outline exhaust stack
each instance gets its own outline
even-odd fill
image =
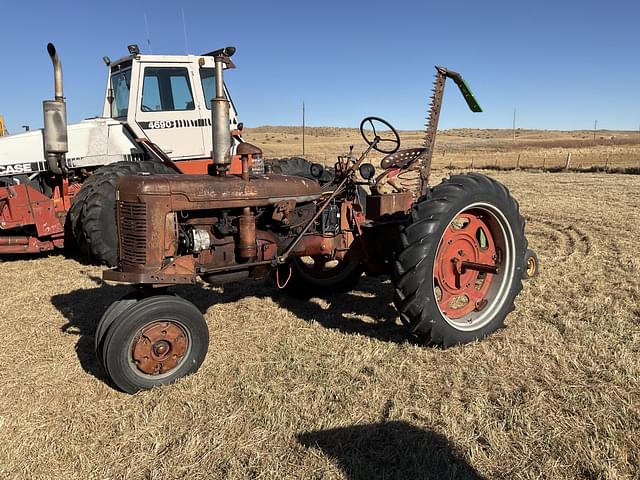
[[[52,62],[54,70],[54,80],[55,100],[47,100],[43,101],[44,124],[44,150],[49,168],[52,172],[59,175],[63,175],[65,171],[64,165],[65,155],[68,151],[67,124],[66,106],[63,91],[63,80],[61,63],[56,51],[55,47],[52,43],[48,43],[47,50]]]
[[[220,50],[215,57],[215,78],[216,96],[212,101],[212,142],[213,148],[212,155],[214,170],[215,174],[224,175],[231,163],[231,136],[230,123],[229,102],[225,96],[223,74],[223,65],[228,64],[233,65],[229,58],[235,49],[231,50],[232,47]]]

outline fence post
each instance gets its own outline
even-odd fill
[[[516,167],[515,167],[517,171],[519,169],[521,154],[519,153],[517,158]]]
[[[473,169],[474,163],[474,159],[472,156],[471,161],[470,169]]]
[[[608,152],[607,157],[605,163],[604,170],[606,171],[608,168],[608,166],[610,155]]]
[[[570,151],[567,155],[566,161],[565,163],[564,170],[567,170],[569,168],[571,160],[571,153]]]
[[[546,161],[546,156],[543,156],[543,162],[542,167],[543,171],[545,169]]]

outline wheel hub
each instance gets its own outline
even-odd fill
[[[132,358],[137,368],[144,373],[151,375],[165,374],[177,366],[187,351],[189,343],[185,330],[177,323],[165,321],[158,321],[149,324],[139,331],[134,339],[132,351]]]
[[[459,319],[474,311],[481,311],[487,304],[486,295],[494,275],[498,272],[499,256],[490,227],[483,215],[469,211],[458,215],[447,227],[438,248],[434,269],[434,282],[439,289],[436,293],[438,304],[442,313],[451,319]]]

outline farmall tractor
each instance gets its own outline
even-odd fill
[[[216,95],[212,103],[213,157],[208,175],[153,175],[146,173],[121,178],[117,192],[118,267],[104,272],[105,280],[134,284],[133,291],[111,305],[101,318],[95,336],[96,355],[115,385],[127,393],[172,382],[199,369],[207,353],[209,336],[203,315],[193,304],[165,290],[172,285],[197,283],[199,278],[213,284],[272,276],[278,288],[312,296],[350,289],[361,275],[392,275],[394,303],[406,328],[427,343],[449,346],[483,338],[501,326],[520,291],[527,264],[527,242],[518,205],[503,184],[480,174],[455,175],[436,186],[429,185],[431,161],[446,78],[451,78],[459,86],[472,111],[482,111],[459,74],[438,66],[424,147],[399,150],[401,140],[393,126],[378,117],[366,117],[359,127],[367,146],[357,159],[352,153],[338,159],[333,179],[326,184],[303,177],[253,172],[252,161],[262,153],[258,147],[242,142],[235,151],[241,157],[241,173],[230,173],[232,135],[229,129],[229,105],[223,90],[223,66],[231,63],[227,51],[215,55]],[[379,173],[366,157],[374,150],[385,154]],[[322,178],[322,167],[316,164],[310,169],[314,177]]]
[[[102,116],[67,126],[61,62],[54,46],[50,43],[47,48],[54,67],[55,100],[44,101],[44,128],[0,138],[0,254],[36,253],[66,247],[79,249],[94,260],[112,266],[116,265],[117,247],[115,211],[115,187],[120,177],[141,172],[158,174],[175,173],[207,173],[212,151],[210,101],[215,94],[214,77],[214,51],[200,56],[141,55],[136,45],[129,46],[130,55],[115,61],[103,58],[108,70],[106,91]],[[235,148],[242,140],[234,106],[231,101],[229,120]],[[231,172],[240,174],[240,159],[233,155]]]

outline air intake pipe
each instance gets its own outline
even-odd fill
[[[223,70],[224,66],[230,59],[223,53],[215,56],[215,78],[216,96],[212,101],[212,125],[213,135],[212,142],[213,148],[212,155],[214,170],[216,174],[225,174],[231,162],[231,136],[230,123],[229,102],[226,97],[224,91]]]
[[[68,151],[67,123],[66,106],[63,91],[63,80],[61,63],[53,43],[47,44],[47,50],[52,62],[54,70],[54,78],[55,100],[47,100],[43,101],[44,124],[44,151],[48,164],[50,170],[55,174],[62,175],[66,172],[64,165],[65,155]]]

